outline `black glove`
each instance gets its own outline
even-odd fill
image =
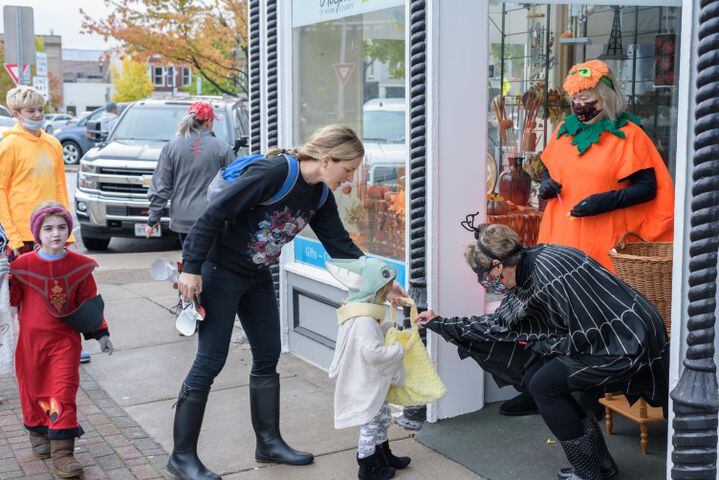
[[[541,182],[538,191],[538,196],[544,200],[548,200],[557,196],[560,192],[562,188],[562,185],[552,179],[546,167],[541,174]]]
[[[625,208],[653,200],[656,196],[657,187],[655,174],[653,169],[645,169],[634,173],[627,178],[632,184],[625,188],[608,192],[590,195],[573,207],[569,214],[574,217],[584,217],[597,215],[615,210],[621,208]]]

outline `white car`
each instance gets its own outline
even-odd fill
[[[368,183],[373,185],[392,184],[397,183],[398,170],[405,167],[408,151],[405,130],[406,116],[407,118],[406,103],[403,98],[391,98],[387,99],[371,99],[363,105],[363,138],[366,160],[369,166]]]
[[[0,138],[1,140],[5,131],[14,126],[17,121],[12,115],[9,109],[2,105],[0,105]]]
[[[66,114],[47,114],[45,118],[45,123],[44,128],[46,132],[51,133],[57,128],[66,125],[75,118],[70,115]]]

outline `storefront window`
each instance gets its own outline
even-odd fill
[[[403,0],[301,0],[294,0],[293,5],[294,73],[293,78],[295,143],[302,144],[318,128],[331,123],[343,123],[354,129],[363,140],[366,154],[364,163],[357,172],[352,183],[343,186],[334,193],[343,223],[359,247],[367,253],[392,260],[404,276],[405,236],[405,165],[408,153],[405,131],[407,112],[405,85],[405,20]],[[295,260],[317,266],[324,266],[325,253],[312,231],[307,229],[295,241]]]
[[[525,243],[533,244],[542,215],[531,207],[542,209],[536,195],[537,180],[541,171],[539,156],[559,122],[570,113],[569,99],[562,89],[565,76],[573,65],[593,59],[601,59],[612,69],[627,100],[627,112],[637,116],[673,175],[676,155],[676,126],[678,111],[678,60],[681,17],[681,7],[652,6],[650,1],[627,1],[627,5],[599,5],[568,1],[564,3],[514,3],[492,0],[490,4],[490,82],[488,176],[488,193],[499,193],[503,170],[508,171],[512,163],[521,164],[511,179],[523,193],[510,200],[508,215],[504,196],[488,204],[489,221],[507,222],[522,234]],[[518,178],[522,170],[526,171],[534,182]],[[529,200],[514,206],[516,198]]]

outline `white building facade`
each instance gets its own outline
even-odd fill
[[[367,148],[367,161],[350,187],[334,193],[345,225],[362,249],[397,266],[401,279],[421,305],[448,316],[484,312],[487,306],[475,275],[466,266],[461,252],[472,239],[459,225],[467,213],[486,213],[489,161],[497,161],[495,170],[502,170],[502,150],[490,101],[499,93],[519,96],[530,89],[544,89],[545,98],[556,88],[574,61],[607,53],[618,31],[628,47],[617,58],[607,57],[621,78],[634,112],[641,117],[674,176],[676,192],[670,386],[674,390],[670,416],[667,478],[716,478],[717,414],[719,403],[715,366],[716,276],[719,229],[719,120],[712,100],[719,92],[719,54],[718,30],[718,1],[660,0],[543,1],[518,4],[469,0],[268,0],[251,0],[250,7],[250,149],[256,151],[302,144],[317,127],[336,122],[348,124],[361,134]],[[284,348],[324,368],[332,358],[336,329],[334,312],[345,293],[323,268],[325,252],[311,232],[304,232],[283,253],[277,275]],[[429,408],[428,420],[435,421],[473,411],[508,396],[471,360],[460,361],[455,348],[428,333],[427,347],[449,393]],[[552,126],[549,116],[535,131],[538,152]],[[662,57],[657,46],[675,47],[676,52]],[[545,107],[561,115],[561,103]]]

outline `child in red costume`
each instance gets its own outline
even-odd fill
[[[77,419],[76,395],[79,387],[79,370],[81,339],[79,333],[61,319],[76,311],[84,302],[98,296],[92,272],[97,265],[92,259],[65,249],[65,245],[72,228],[72,217],[62,205],[56,202],[43,202],[34,211],[31,218],[31,229],[39,249],[22,255],[10,264],[10,303],[19,308],[19,323],[20,329],[16,353],[16,370],[24,423],[29,431],[33,452],[41,458],[52,457],[53,468],[59,477],[68,478],[81,475],[82,468],[73,455],[75,439],[84,433]],[[99,328],[84,337],[99,340],[103,352],[113,353],[107,326],[103,318]]]

